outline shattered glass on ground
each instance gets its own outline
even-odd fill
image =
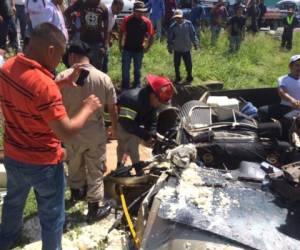
[[[92,250],[96,249],[111,250],[127,250],[127,241],[125,231],[121,229],[120,230],[114,229],[109,233],[108,232],[115,221],[115,217],[113,213],[107,217],[89,226],[85,221],[85,216],[87,212],[86,202],[79,202],[72,208],[72,212],[67,216],[68,224],[68,231],[63,235],[62,244],[64,250]],[[24,226],[24,236],[30,243],[21,248],[27,250],[41,250],[41,230],[38,217],[36,216],[27,221]]]

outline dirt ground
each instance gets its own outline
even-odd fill
[[[117,141],[115,140],[111,140],[107,145],[107,160],[106,164],[107,166],[107,170],[106,174],[107,174],[116,168],[117,162],[116,147],[117,149]],[[151,149],[147,148],[142,145],[140,145],[139,149],[141,160],[146,160],[150,158],[151,156]],[[131,163],[129,156],[126,162],[126,165],[130,165]]]

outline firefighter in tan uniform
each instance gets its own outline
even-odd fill
[[[160,76],[148,75],[147,80],[148,85],[142,88],[137,88],[125,91],[119,96],[118,101],[119,114],[117,132],[118,145],[117,150],[118,163],[117,167],[121,167],[124,154],[128,154],[135,169],[137,175],[141,175],[143,171],[139,169],[137,164],[140,160],[138,148],[139,144],[142,140],[149,146],[153,145],[156,132],[157,110],[160,105],[168,103],[171,99],[173,95],[173,86],[171,82],[168,78]]]
[[[89,49],[88,45],[80,41],[72,42],[67,52],[67,58],[70,66],[79,63],[84,64],[83,69],[89,72],[83,82],[83,85],[77,87],[69,86],[62,89],[63,101],[69,116],[72,117],[77,113],[84,99],[91,94],[96,95],[100,100],[102,107],[99,111],[94,113],[81,132],[71,140],[65,143],[67,151],[67,157],[69,173],[68,182],[71,189],[71,195],[73,200],[83,199],[86,194],[86,199],[88,203],[88,209],[87,222],[91,223],[104,217],[110,212],[110,204],[99,207],[99,202],[103,201],[104,195],[103,178],[103,174],[105,170],[106,152],[106,134],[103,116],[103,106],[107,106],[110,119],[112,123],[113,132],[116,130],[117,117],[116,110],[116,95],[114,87],[109,77],[91,65],[88,57]],[[68,74],[73,70],[71,68],[59,74],[59,76]],[[85,194],[85,185],[88,188]]]

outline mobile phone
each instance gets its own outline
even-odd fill
[[[89,74],[89,71],[84,69],[82,69],[79,76],[77,82],[76,80],[76,84],[82,87],[85,83],[85,81]]]

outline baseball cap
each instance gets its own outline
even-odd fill
[[[290,62],[289,63],[291,64],[299,60],[300,60],[300,54],[296,55],[294,55],[290,58]]]
[[[174,12],[173,18],[183,18],[183,14],[182,10],[178,9],[177,8]]]
[[[134,2],[133,10],[136,11],[143,12],[147,12],[148,10],[143,2],[139,1],[135,1],[137,2]]]

